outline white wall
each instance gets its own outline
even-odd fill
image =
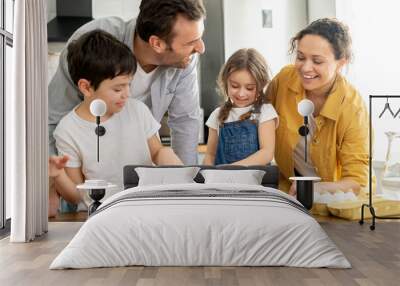
[[[241,48],[247,48],[251,47],[255,48],[263,54],[270,66],[272,73],[275,74],[285,65],[290,62],[290,57],[288,56],[289,40],[298,31],[306,25],[307,21],[306,0],[252,0],[240,1],[224,0],[224,22],[225,58],[227,59],[232,53]],[[262,9],[272,9],[272,28],[262,28]]]
[[[113,1],[107,0],[92,0],[92,6],[93,18],[98,18],[112,16],[118,16],[126,21],[132,18],[137,16],[139,12],[139,7],[141,0],[111,0]]]
[[[354,62],[349,66],[347,77],[361,93],[368,106],[369,94],[395,94],[400,95],[400,74],[399,70],[400,64],[400,19],[399,15],[400,7],[400,2],[395,0],[336,0],[336,6],[337,18],[348,24],[353,40],[353,44]],[[384,159],[387,146],[387,141],[384,132],[390,130],[400,132],[400,117],[394,119],[384,115],[381,119],[378,118],[384,106],[386,99],[374,100],[372,113],[375,136],[375,150],[374,158],[380,160]],[[395,113],[400,107],[400,99],[394,100],[390,100]]]
[[[329,17],[335,17],[336,15],[336,0],[308,0],[308,22],[310,23],[315,20],[320,18]]]

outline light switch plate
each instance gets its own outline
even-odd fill
[[[272,28],[272,10],[268,9],[263,9],[262,12],[262,27],[265,28]]]

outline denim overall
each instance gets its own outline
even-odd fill
[[[249,119],[245,120],[241,120],[227,123],[224,123],[222,127],[219,128],[219,137],[215,162],[215,165],[225,164],[229,164],[246,158],[259,150],[258,129],[258,120],[253,121]],[[253,112],[252,117],[254,117],[255,110]]]

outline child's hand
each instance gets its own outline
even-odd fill
[[[49,166],[48,170],[49,174],[49,177],[56,177],[60,175],[63,171],[66,164],[69,159],[70,158],[66,155],[62,156],[50,156],[49,161]]]

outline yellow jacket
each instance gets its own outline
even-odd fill
[[[317,127],[309,148],[311,160],[316,169],[317,174],[321,177],[322,181],[337,181],[344,177],[353,179],[363,187],[368,183],[368,162],[369,157],[368,116],[367,110],[361,97],[355,89],[347,82],[345,78],[339,75],[319,115],[315,118]],[[276,132],[275,159],[281,172],[280,189],[286,191],[290,188],[289,177],[294,175],[293,151],[301,137],[298,133],[298,129],[303,123],[303,118],[297,113],[297,106],[300,101],[305,98],[305,92],[297,73],[292,64],[283,68],[274,78],[268,88],[268,96],[279,115],[280,122]]]

